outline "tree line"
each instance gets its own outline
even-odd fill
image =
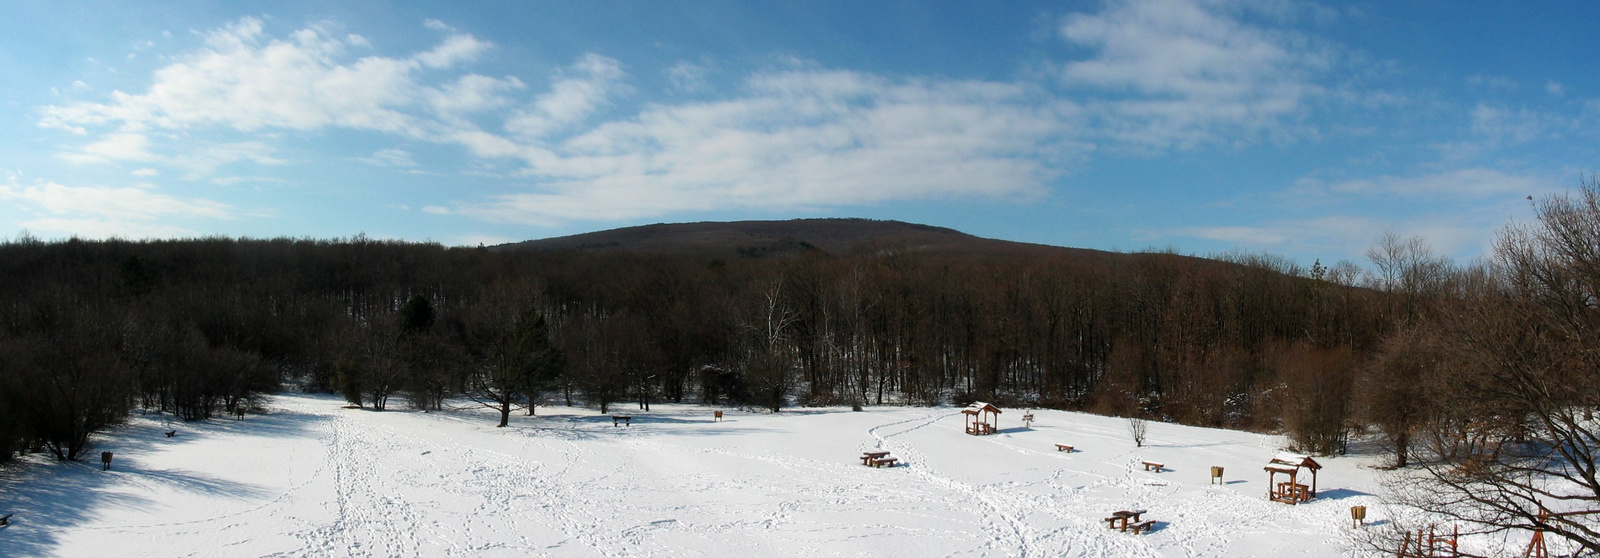
[[[1350,391],[1344,366],[1375,350],[1394,322],[1394,297],[1353,286],[1352,275],[1300,269],[1283,258],[1235,253],[1220,262],[1155,251],[1100,258],[985,260],[925,256],[894,246],[838,257],[812,250],[795,257],[722,259],[682,256],[517,252],[374,240],[227,239],[44,242],[24,235],[0,246],[0,368],[1,458],[21,449],[47,449],[63,459],[76,459],[92,435],[139,408],[168,412],[187,421],[240,412],[284,385],[343,394],[351,403],[383,411],[396,398],[413,409],[438,409],[447,397],[466,396],[498,409],[502,420],[544,398],[607,410],[618,402],[697,401],[779,410],[787,405],[962,403],[971,400],[1137,415],[1195,424],[1256,428],[1343,428],[1349,412],[1307,399],[1318,390]]]
[[[1305,267],[1269,254],[1232,253],[1205,260],[1159,250],[1099,257],[979,258],[928,255],[893,244],[849,254],[710,256],[520,252],[365,239],[38,240],[24,235],[0,247],[0,460],[30,449],[76,460],[99,432],[142,407],[192,421],[251,410],[264,394],[289,387],[342,394],[352,404],[383,411],[396,403],[430,411],[457,397],[494,408],[501,424],[542,402],[609,410],[616,405],[690,401],[779,411],[789,405],[933,405],[985,400],[1004,406],[1039,406],[1200,425],[1287,432],[1299,450],[1321,454],[1344,451],[1352,436],[1372,433],[1393,457],[1393,465],[1430,472],[1434,495],[1460,495],[1475,482],[1502,483],[1553,470],[1587,502],[1600,501],[1594,466],[1593,410],[1600,400],[1600,190],[1591,179],[1575,194],[1541,201],[1538,221],[1508,229],[1487,261],[1460,267],[1418,240],[1386,235],[1368,253],[1370,272],[1351,262]],[[1551,499],[1546,480],[1523,481],[1518,503],[1482,502],[1479,508],[1533,525],[1538,503]],[[1592,523],[1570,520],[1567,532],[1593,541]]]

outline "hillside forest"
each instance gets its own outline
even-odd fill
[[[1576,483],[1579,501],[1600,502],[1594,471],[1593,411],[1600,400],[1600,202],[1600,188],[1591,179],[1575,192],[1538,201],[1536,221],[1506,228],[1486,260],[1462,265],[1437,255],[1419,239],[1385,235],[1368,252],[1367,262],[1302,267],[1282,257],[1241,252],[1203,259],[1160,250],[1121,254],[994,258],[922,253],[913,245],[886,242],[844,254],[812,249],[777,256],[754,251],[731,257],[660,253],[508,250],[367,239],[38,240],[25,234],[0,246],[0,460],[45,451],[64,461],[86,456],[95,435],[141,408],[193,421],[253,412],[264,394],[286,389],[341,393],[353,406],[431,410],[466,401],[495,408],[501,424],[540,405],[581,405],[607,414],[615,406],[687,401],[779,412],[791,406],[964,404],[978,399],[1007,407],[1047,407],[1208,426],[1285,432],[1301,452],[1342,453],[1354,437],[1377,440],[1398,467],[1411,467],[1454,485],[1514,482],[1527,493],[1494,496],[1531,511],[1545,485],[1514,480],[1530,471]],[[1574,520],[1572,537],[1600,539]]]

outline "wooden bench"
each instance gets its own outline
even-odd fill
[[[0,526],[4,526],[9,524],[9,519],[15,514],[7,514],[0,517]]]
[[[612,416],[613,424],[614,427],[618,426],[619,424],[631,426],[631,416]]]
[[[880,468],[883,467],[894,467],[897,460],[897,458],[891,457],[884,457],[880,458],[874,459],[870,461],[871,466]]]
[[[1143,461],[1142,463],[1146,471],[1153,471],[1158,473],[1161,472],[1164,466],[1162,463],[1149,461]]]
[[[1074,451],[1074,447],[1070,445],[1057,443],[1055,445],[1058,451],[1064,451],[1070,453]]]
[[[176,432],[176,430],[171,430],[173,431],[169,431],[165,432],[166,437],[171,438],[175,436]]]
[[[1147,520],[1140,522],[1131,524],[1126,527],[1135,534],[1140,534],[1141,532],[1148,533],[1155,523],[1155,520]]]
[[[889,452],[885,451],[876,451],[874,452],[863,452],[861,459],[863,465],[871,465],[871,461],[889,456]]]

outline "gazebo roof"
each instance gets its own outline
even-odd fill
[[[978,414],[985,411],[1000,414],[1001,410],[993,405],[985,402],[974,402],[961,412],[968,414]]]
[[[1305,455],[1288,452],[1281,452],[1274,456],[1270,463],[1287,465],[1295,467],[1304,467],[1316,470],[1322,466],[1310,457]]]

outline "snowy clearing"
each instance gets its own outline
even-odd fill
[[[629,405],[614,410],[633,417],[632,426],[612,427],[612,419],[583,408],[541,407],[537,417],[514,416],[511,428],[495,429],[490,415],[473,408],[435,413],[347,409],[333,396],[289,395],[271,397],[269,414],[200,423],[172,423],[176,436],[159,416],[145,416],[103,438],[97,449],[116,452],[111,472],[102,472],[98,463],[46,464],[33,455],[0,484],[0,515],[16,513],[11,525],[0,527],[0,556],[678,556],[1350,556],[1350,506],[1367,505],[1369,523],[1385,521],[1371,458],[1320,458],[1319,498],[1297,506],[1268,501],[1264,465],[1285,444],[1281,437],[1151,422],[1145,447],[1135,448],[1124,419],[1036,409],[1032,428],[1022,428],[1020,409],[1005,409],[995,436],[966,436],[958,408],[791,409],[775,415],[724,410],[726,419],[717,423],[709,406],[657,405],[647,414]],[[1141,510],[1156,524],[1140,536],[1109,529],[1105,518],[1117,510]],[[889,451],[901,467],[863,467],[863,451]],[[1223,466],[1225,485],[1210,484],[1210,466]],[[1143,460],[1165,464],[1161,472],[1145,471]]]

